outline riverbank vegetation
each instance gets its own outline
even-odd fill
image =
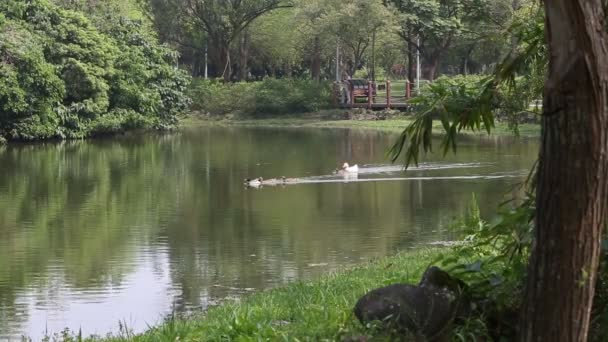
[[[54,138],[79,138],[140,128],[166,129],[174,126],[177,112],[200,111],[214,116],[235,115],[262,116],[307,113],[333,107],[331,80],[349,77],[368,78],[375,80],[406,79],[413,83],[414,52],[421,52],[423,77],[432,80],[438,76],[474,73],[491,74],[494,64],[511,49],[510,38],[504,34],[509,26],[528,17],[527,6],[514,6],[508,1],[482,1],[474,5],[457,2],[461,11],[446,13],[429,0],[420,1],[421,8],[399,1],[385,4],[380,1],[296,1],[256,0],[245,6],[197,2],[190,9],[182,0],[162,1],[91,1],[38,0],[26,4],[16,1],[6,1],[0,8],[0,65],[5,82],[0,90],[2,110],[0,121],[0,141]],[[532,97],[506,93],[504,97],[530,101]],[[440,17],[431,30],[423,28],[433,17]],[[485,28],[483,33],[469,29],[481,25]],[[458,78],[458,82],[469,82],[469,78]],[[194,77],[192,83],[185,73]],[[217,18],[229,18],[225,23]],[[448,39],[449,43],[435,44]]]
[[[363,110],[330,109],[292,115],[269,116],[257,118],[233,116],[211,117],[201,113],[190,113],[180,118],[180,126],[189,127],[201,125],[208,126],[270,127],[295,128],[326,128],[375,130],[389,132],[400,133],[414,122],[414,117],[394,111],[388,112],[371,112]],[[515,129],[509,122],[496,122],[492,130],[492,136],[505,136],[536,137],[540,136],[540,126],[535,123],[518,123]],[[432,126],[434,134],[439,135],[445,134],[441,120],[433,120]],[[488,136],[486,131],[460,131],[461,135],[471,135]]]
[[[205,113],[212,117],[219,117],[227,115],[236,115],[252,117],[272,115],[276,116],[318,111],[322,109],[327,109],[331,107],[331,84],[327,82],[320,82],[304,79],[277,79],[267,78],[261,81],[251,82],[225,83],[218,81],[199,79],[194,80],[189,90],[189,94],[193,101],[191,110]]]
[[[185,73],[175,68],[177,55],[171,50],[159,44],[153,33],[141,21],[114,15],[112,5],[88,15],[79,11],[60,7],[47,0],[39,0],[26,2],[9,0],[0,3],[0,73],[2,81],[0,85],[0,140],[30,140],[52,138],[78,138],[140,128],[170,128],[176,123],[175,115],[187,107],[188,101],[184,93],[189,81]]]

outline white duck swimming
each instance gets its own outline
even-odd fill
[[[262,185],[277,185],[282,183],[282,179],[272,178],[271,179],[263,180],[261,182]]]
[[[355,173],[359,171],[359,168],[357,164],[353,165],[354,166],[349,166],[349,164],[345,162],[343,165],[341,170],[345,172],[350,172]]]
[[[250,179],[245,179],[244,185],[245,184],[246,186],[255,187],[259,187],[262,185],[263,179],[262,177],[258,177],[260,178]]]

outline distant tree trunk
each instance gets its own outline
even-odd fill
[[[371,73],[371,77],[372,81],[376,82],[376,62],[375,53],[376,33],[376,29],[374,29],[372,35],[372,58]]]
[[[512,0],[512,8],[514,11],[519,9],[521,6],[521,0]]]
[[[426,53],[424,56],[428,64],[427,67],[425,78],[429,80],[433,80],[436,78],[437,70],[439,65],[440,59],[445,51],[448,51],[452,44],[453,36],[451,33],[449,36],[445,37],[438,47],[431,51],[425,51]]]
[[[322,61],[321,60],[321,54],[320,39],[316,36],[313,43],[313,50],[311,64],[311,73],[312,79],[318,81],[320,80],[321,66]]]
[[[436,76],[437,66],[438,68],[440,54],[438,53],[433,53],[428,60],[428,63],[424,78],[428,80],[434,80]]]
[[[249,34],[248,29],[244,29],[241,35],[239,54],[239,72],[238,77],[239,81],[247,80],[248,76],[248,71],[249,49]]]
[[[199,60],[195,58],[193,61],[191,72],[191,76],[194,77],[196,77],[200,75],[200,64]]]
[[[412,42],[413,36],[411,30],[408,30],[408,55],[407,53],[408,61],[408,79],[411,85],[415,84],[415,65],[416,63],[414,53],[415,46]]]
[[[552,0],[544,2],[546,13],[546,30],[550,51],[549,77],[545,86],[540,159],[537,174],[536,222],[535,237],[527,279],[526,291],[520,319],[520,341],[587,341],[588,331],[600,252],[601,233],[605,223],[608,195],[608,64],[608,40],[604,24],[604,11],[601,0]]]
[[[361,40],[354,46],[350,46],[353,52],[353,62],[354,64],[352,69],[351,76],[355,76],[354,75],[361,65],[362,63],[363,57],[367,48],[369,45],[369,41]],[[370,72],[368,69],[368,73]],[[372,75],[368,75],[368,77],[370,76]]]
[[[470,56],[474,49],[476,45],[477,44],[471,44],[463,56],[461,69],[461,73],[465,75],[467,75],[469,71],[468,64],[470,57]]]
[[[230,54],[230,50],[229,46],[228,48],[223,47],[222,50],[223,51],[222,58],[222,63],[221,67],[222,75],[224,82],[229,82],[231,77],[232,71],[232,64]]]
[[[355,52],[354,56],[353,57],[353,66],[351,70],[351,77],[354,77],[355,74],[358,69],[361,62],[359,55]]]
[[[293,68],[291,64],[290,63],[286,63],[284,67],[285,71],[285,76],[288,78],[292,78],[293,74]]]
[[[222,77],[226,83],[227,82],[230,81],[230,77],[232,72],[230,57],[230,48],[231,42],[223,37],[210,37],[209,54],[211,61],[210,66],[212,66],[213,71],[213,77]]]

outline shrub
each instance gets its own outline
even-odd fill
[[[528,262],[532,247],[535,211],[534,187],[530,183],[527,188],[526,196],[520,204],[504,203],[499,210],[497,218],[490,224],[482,219],[475,198],[472,202],[468,211],[462,218],[455,222],[456,230],[463,232],[466,236],[462,244],[454,249],[451,255],[441,257],[435,260],[453,275],[467,282],[469,286],[469,294],[478,305],[469,322],[457,328],[457,333],[462,336],[480,336],[479,332],[485,332],[492,336],[493,340],[514,340],[517,327],[517,315],[522,302]],[[605,341],[608,331],[608,239],[603,239],[601,261],[599,266],[591,317],[590,341]]]
[[[319,83],[311,80],[277,79],[268,78],[259,82],[243,82],[226,84],[215,80],[194,80],[190,89],[189,94],[193,101],[192,109],[209,113],[213,115],[222,115],[233,113],[248,115],[270,115],[309,112],[329,107],[330,103],[330,84],[323,82]]]

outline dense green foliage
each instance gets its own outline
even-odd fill
[[[188,83],[187,77],[180,71],[175,69],[176,54],[155,42],[155,38],[138,22],[123,18],[104,17],[104,27],[97,27],[84,14],[70,10],[63,9],[44,0],[25,2],[11,0],[0,3],[0,74],[2,78],[0,85],[0,136],[8,139],[25,140],[48,138],[78,138],[93,135],[112,133],[127,129],[155,127],[160,128],[170,127],[176,122],[175,115],[186,108],[188,102],[183,93]]]
[[[190,90],[190,95],[193,101],[192,109],[215,115],[231,114],[254,115],[263,115],[310,112],[329,107],[330,103],[330,84],[326,82],[319,83],[309,80],[281,79],[268,79],[258,82],[251,82],[225,83],[200,79],[195,80]]]
[[[336,59],[340,68],[340,76],[352,75],[365,66],[373,77],[375,66],[381,67],[393,78],[414,77],[414,61],[411,57],[417,52],[421,53],[423,77],[434,78],[438,74],[475,73],[490,71],[494,64],[509,51],[510,37],[506,31],[519,5],[509,0],[451,0],[447,1],[431,0],[260,0],[222,2],[194,0],[141,0],[163,40],[181,51],[183,63],[195,77],[204,75],[205,47],[208,47],[209,76],[232,80],[242,80],[267,76],[295,76],[317,79],[334,79]],[[523,5],[529,1],[516,2]]]

